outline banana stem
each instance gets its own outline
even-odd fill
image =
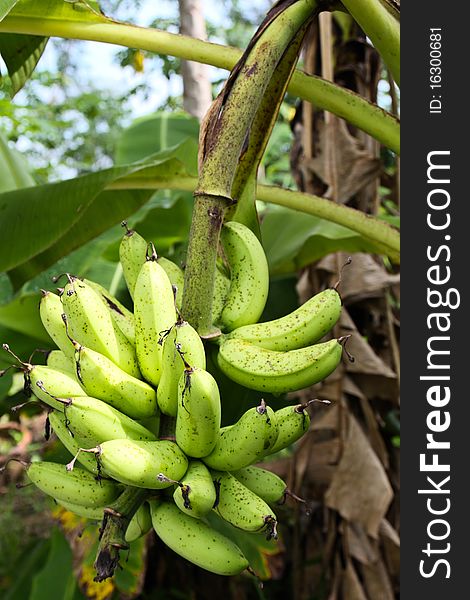
[[[182,310],[184,316],[202,337],[213,335],[212,306],[218,244],[225,209],[230,205],[233,181],[239,164],[241,154],[260,105],[274,73],[291,42],[313,17],[318,8],[316,0],[299,0],[283,8],[276,4],[259,27],[242,58],[233,70],[224,88],[208,112],[200,137],[200,170],[189,240]],[[271,110],[276,110],[275,102]]]
[[[400,260],[400,232],[383,221],[353,208],[336,203],[321,197],[280,187],[257,184],[256,198],[270,204],[274,204],[312,215],[351,229],[376,245],[378,250],[397,264]],[[193,191],[197,184],[196,178],[183,177],[170,180],[160,181],[156,179],[120,179],[109,185],[106,189],[168,189]]]
[[[182,313],[202,337],[209,336],[213,333],[212,320],[212,299],[215,280],[216,263],[219,237],[223,221],[224,211],[230,202],[224,197],[202,194],[195,196],[195,201],[190,231],[182,308]]]
[[[390,5],[383,0],[341,0],[344,6],[361,27],[380,53],[384,61],[388,67],[397,85],[400,85],[400,29],[399,12],[394,10]]]
[[[202,63],[225,69],[231,70],[242,54],[241,50],[155,29],[139,27],[112,21],[101,23],[91,23],[49,18],[45,14],[41,18],[30,16],[8,16],[0,22],[0,32],[95,41],[140,49]],[[296,71],[288,88],[290,93],[312,103],[317,107],[331,112],[343,118],[364,131],[398,154],[400,150],[400,135],[399,122],[394,116],[356,94],[321,78]]]
[[[100,533],[100,542],[94,566],[96,570],[96,576],[93,581],[101,582],[112,576],[119,562],[119,556],[120,550],[126,550],[129,546],[125,539],[125,534],[130,521],[142,503],[150,496],[150,492],[145,489],[130,487],[126,487],[124,491],[118,499],[110,507],[105,513],[102,526]]]

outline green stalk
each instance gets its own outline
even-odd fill
[[[400,263],[400,239],[399,232],[385,222],[356,209],[313,195],[271,186],[258,185],[257,198],[264,201],[316,216],[346,227],[358,233],[364,238],[373,241],[393,262]]]
[[[115,570],[119,562],[119,556],[120,550],[127,550],[130,546],[125,540],[125,534],[130,521],[140,506],[148,497],[150,493],[147,489],[131,487],[126,487],[123,493],[119,497],[110,507],[111,511],[106,513],[100,534],[100,541],[94,566],[96,570],[96,576],[94,580],[99,582],[113,576]]]
[[[207,115],[200,137],[201,161],[198,185],[196,192],[187,255],[182,313],[203,338],[215,333],[212,322],[212,305],[219,237],[225,209],[230,205],[233,182],[246,139],[274,72],[291,42],[308,21],[312,18],[317,7],[317,0],[299,0],[279,11],[272,9],[254,36],[243,58],[232,72],[224,88]]]
[[[341,0],[344,6],[370,39],[381,55],[385,63],[389,69],[397,85],[400,85],[400,29],[399,12],[392,8],[386,0]]]
[[[250,129],[248,144],[239,161],[232,189],[232,197],[237,203],[226,211],[225,220],[234,220],[244,224],[260,237],[259,224],[256,208],[256,190],[258,169],[277,118],[290,79],[295,68],[307,28],[306,24],[289,44],[266,89]]]
[[[89,23],[85,21],[68,21],[43,17],[7,16],[0,24],[0,32],[96,41],[130,47],[173,56],[231,70],[242,54],[241,50],[153,29],[134,26],[103,19],[102,23]],[[361,129],[398,154],[400,150],[399,137],[399,122],[395,117],[356,94],[321,78],[296,71],[293,76],[288,89],[290,93],[312,103],[318,108],[329,111]]]
[[[399,263],[400,245],[400,237],[399,232],[385,222],[356,209],[313,195],[279,187],[258,184],[256,194],[257,199],[318,217],[348,228],[354,231],[377,245],[381,245],[384,254]],[[198,182],[196,178],[185,177],[162,181],[149,179],[120,179],[107,186],[107,190],[118,189],[166,189],[194,191]]]

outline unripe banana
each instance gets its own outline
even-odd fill
[[[227,339],[222,341],[217,358],[220,369],[232,380],[250,389],[278,394],[303,389],[321,381],[331,374],[341,361],[342,351],[342,344],[335,339],[322,343],[286,352],[280,352],[264,349],[239,339]]]
[[[135,286],[140,269],[145,262],[147,249],[147,242],[136,231],[127,229],[126,233],[122,239],[120,244],[119,251],[120,262],[122,266],[124,277],[131,297],[134,298],[134,294]]]
[[[181,352],[185,359],[190,365],[204,370],[206,366],[206,360],[204,347],[200,337],[196,331],[190,324],[185,321],[179,319],[163,341],[162,364],[162,374],[157,390],[157,399],[160,410],[167,415],[175,417],[177,413],[178,405],[178,382],[184,370],[184,364],[180,354]]]
[[[186,473],[175,490],[173,496],[175,502],[179,509],[191,516],[196,518],[200,518],[207,514],[213,507],[216,500],[216,492],[211,473],[203,463],[199,461],[191,461]]]
[[[248,227],[236,222],[227,222],[223,226],[220,239],[231,270],[231,285],[220,318],[220,322],[224,331],[231,331],[239,327],[257,322],[262,314],[267,300],[269,284],[269,272],[265,253],[256,235]]]
[[[310,423],[310,417],[306,409],[307,405],[301,405],[283,407],[283,408],[275,412],[276,420],[278,424],[278,437],[274,445],[268,450],[267,455],[273,454],[283,449],[288,447],[302,437],[308,431]]]
[[[96,460],[94,456],[88,453],[78,452],[80,448],[86,447],[89,445],[89,441],[80,438],[76,435],[73,435],[66,425],[64,415],[58,411],[52,411],[48,416],[52,428],[57,437],[72,456],[77,456],[78,462],[90,472],[96,475],[99,474]]]
[[[170,260],[160,255],[157,260],[158,264],[164,269],[172,285],[177,288],[176,297],[176,304],[178,308],[181,308],[183,294],[184,282],[184,274],[182,269],[176,264]]]
[[[79,343],[104,355],[126,372],[135,377],[139,377],[140,373],[134,348],[113,320],[108,310],[98,293],[87,284],[76,278],[70,278],[64,289],[62,297],[64,312],[67,318],[69,336]]]
[[[145,501],[138,509],[130,521],[125,534],[125,542],[131,543],[147,534],[152,528],[152,524],[149,506]]]
[[[219,390],[216,382],[212,375],[205,370],[187,366],[181,376],[178,386],[178,407],[176,423],[176,442],[188,456],[199,458],[209,455],[215,447],[220,435],[221,409]]]
[[[276,516],[272,510],[264,500],[245,486],[235,477],[229,473],[215,472],[213,475],[215,484],[218,486],[218,501],[214,510],[225,520],[234,526],[245,531],[254,532],[263,530],[267,530],[267,539],[277,538],[277,534],[276,530],[277,520]]]
[[[224,305],[225,305],[230,288],[230,279],[217,267],[215,275],[212,310],[212,320],[214,324],[218,324]]]
[[[221,429],[219,439],[212,453],[201,460],[212,469],[223,471],[236,471],[260,460],[273,445],[277,437],[277,426],[274,411],[263,402],[260,406],[252,408],[245,412],[235,424]]]
[[[102,479],[98,482],[94,475],[83,469],[77,468],[69,472],[64,465],[44,461],[31,463],[27,469],[28,477],[41,491],[59,500],[83,506],[100,507],[108,504],[115,500],[123,489],[113,482]]]
[[[175,443],[167,440],[151,441],[122,440],[114,439],[98,445],[98,460],[105,473],[124,484],[136,487],[152,489],[163,489],[173,484],[157,476],[163,474],[170,480],[179,480],[187,470],[188,464],[187,458]]]
[[[155,260],[156,255],[155,254],[145,262],[140,271],[137,279],[134,294],[134,303],[136,334],[136,350],[139,364],[142,374],[146,380],[156,386],[159,384],[162,372],[162,346],[159,341],[164,332],[170,329],[177,320],[172,287],[167,275],[161,266]]]
[[[148,244],[136,231],[128,229],[121,242],[119,251],[121,264],[128,289],[132,298],[134,297],[136,281],[141,268],[145,264]],[[158,257],[157,262],[165,271],[172,285],[177,286],[176,302],[177,306],[181,307],[184,283],[184,275],[182,269],[175,263],[164,257]]]
[[[206,570],[219,575],[236,575],[248,567],[248,561],[237,546],[224,535],[215,530],[202,520],[195,519],[182,512],[175,504],[167,502],[159,503],[155,501],[150,501],[150,511],[154,530],[166,545],[175,552],[187,560]]]
[[[77,504],[64,501],[57,498],[54,498],[57,503],[64,508],[70,512],[80,517],[88,519],[95,521],[102,521],[104,514],[104,510],[106,507],[101,506],[96,508],[88,506],[81,506]]]
[[[105,441],[130,439],[135,440],[155,440],[155,436],[148,430],[131,418],[98,399],[83,396],[71,398],[69,405],[62,406],[62,417],[69,431],[83,442],[85,447],[95,446]]]
[[[150,417],[140,419],[136,419],[136,423],[137,422],[148,430],[157,438],[159,437],[160,427],[160,412],[158,412]]]
[[[314,344],[328,333],[336,323],[341,313],[341,299],[339,293],[334,289],[327,289],[311,298],[300,307],[291,313],[281,318],[263,323],[259,323],[238,328],[229,334],[228,339],[241,339],[252,344],[266,349],[278,351],[288,351]]]
[[[125,541],[130,543],[145,535],[152,527],[150,512],[147,503],[143,503],[138,509],[130,521],[125,534]],[[96,508],[86,507],[71,503],[54,499],[67,510],[81,517],[96,521],[102,521],[105,513],[106,506]]]
[[[26,381],[34,395],[42,401],[52,407],[59,410],[63,410],[64,403],[55,399],[56,397],[63,398],[70,398],[84,395],[83,388],[73,374],[54,369],[48,366],[38,365],[25,365],[27,369],[25,376]]]
[[[101,399],[123,413],[135,419],[141,419],[154,415],[157,409],[155,390],[148,384],[128,374],[103,355],[89,348],[76,344],[77,351],[75,355],[78,377],[88,395],[95,398]]]
[[[40,317],[46,331],[65,356],[73,361],[74,350],[67,335],[65,325],[62,319],[62,314],[64,311],[61,298],[50,291],[42,290],[42,297],[40,303]]]
[[[47,366],[53,369],[65,372],[74,376],[74,378],[76,373],[74,361],[69,358],[60,350],[52,350],[47,356],[46,362]]]
[[[109,311],[114,321],[131,344],[135,346],[135,326],[133,313],[128,309],[117,299],[108,292],[104,287],[97,283],[84,278],[84,282],[94,289],[99,294]]]
[[[285,495],[287,487],[284,481],[278,476],[270,471],[254,466],[248,466],[238,471],[232,472],[233,476],[252,492],[269,504],[277,503],[283,499]]]

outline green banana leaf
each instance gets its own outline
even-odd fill
[[[0,0],[0,21],[10,12],[18,1],[19,0]]]
[[[6,64],[11,83],[11,96],[14,97],[17,92],[22,88],[31,76],[47,44],[48,38],[40,36],[34,36],[17,34],[3,33],[0,36],[0,55]]]
[[[64,600],[77,600],[84,597],[78,590],[72,567],[73,556],[69,545],[63,534],[56,526],[52,531],[51,538],[51,544],[47,560],[44,566],[33,578],[29,600],[49,600],[53,598]]]
[[[195,175],[195,141],[188,139],[177,146],[157,153],[146,161],[115,167],[68,180],[7,192],[0,194],[0,204],[3,208],[0,215],[0,229],[4,232],[0,260],[0,271],[8,271],[15,288],[19,289],[23,283],[53,264],[62,257],[96,237],[135,212],[153,196],[153,189],[130,190],[126,189],[104,189],[124,177],[130,183],[134,177],[141,179],[149,178],[163,182],[174,177],[190,177]]]
[[[163,111],[136,119],[129,127],[123,130],[116,145],[115,161],[117,165],[126,164],[147,158],[154,153],[179,144],[188,138],[198,141],[199,133],[199,123],[197,119],[184,113],[172,113]]]
[[[0,193],[23,188],[35,185],[35,183],[23,158],[18,152],[8,146],[7,140],[0,130]]]

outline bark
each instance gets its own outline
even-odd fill
[[[202,64],[190,61],[182,60],[182,71],[184,90],[183,97],[184,109],[190,114],[200,119],[204,116],[212,100],[211,87],[207,65]],[[207,39],[206,29],[201,0],[179,0],[180,22],[180,33],[186,35],[203,40]]]

